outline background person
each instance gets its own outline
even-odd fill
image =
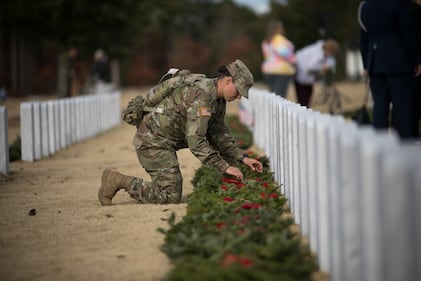
[[[93,74],[94,80],[103,82],[108,83],[110,82],[110,69],[109,67],[107,55],[105,53],[102,49],[97,49],[94,54],[94,59]]]
[[[418,75],[415,79],[415,87],[413,99],[413,125],[412,123],[413,129],[413,138],[421,138],[420,132],[421,110],[421,75]],[[414,0],[413,3],[412,8],[414,23],[414,29],[416,32],[417,46],[420,53],[421,53],[421,0]]]
[[[94,63],[92,71],[92,78],[93,82],[94,90],[97,94],[101,94],[109,91],[108,87],[110,83],[110,67],[108,62],[108,58],[105,52],[101,49],[97,49],[94,54]]]
[[[401,138],[411,138],[413,134],[413,108],[414,76],[418,76],[421,72],[421,60],[420,55],[416,48],[416,35],[413,26],[409,0],[392,0],[386,1],[374,0],[362,1],[358,11],[358,19],[361,27],[360,36],[360,47],[364,68],[369,78],[371,91],[373,99],[373,126],[377,129],[389,129],[390,109],[392,104],[392,126],[397,132]]]
[[[68,50],[67,57],[68,61],[67,62],[67,82],[66,97],[71,97],[79,95],[81,91],[82,85],[84,84],[85,76],[85,70],[83,66],[79,60],[79,55],[77,47],[70,47]]]
[[[265,39],[262,43],[262,51],[264,60],[262,64],[261,69],[267,81],[270,91],[284,98],[286,98],[288,86],[295,72],[295,66],[294,68],[295,60],[294,47],[293,43],[286,38],[284,34],[284,27],[281,21],[271,21],[268,26],[267,34]]]
[[[319,40],[314,43],[304,47],[296,52],[296,67],[297,71],[294,80],[297,102],[303,106],[309,107],[310,102],[313,94],[313,84],[323,75],[328,75],[334,72],[336,67],[336,61],[335,56],[339,51],[339,44],[333,39],[327,39],[325,40]]]
[[[225,122],[226,103],[243,97],[248,97],[248,91],[254,81],[253,76],[247,67],[239,59],[225,66],[219,68],[219,78],[196,77],[186,77],[181,84],[174,87],[173,78],[166,80],[151,90],[156,97],[162,91],[166,91],[171,87],[173,92],[154,107],[156,110],[149,112],[140,120],[133,142],[140,163],[151,176],[152,182],[148,182],[142,179],[123,175],[115,171],[105,170],[102,175],[98,196],[101,205],[112,205],[112,199],[119,189],[125,189],[132,198],[142,203],[179,203],[181,199],[183,181],[177,158],[176,151],[183,148],[188,148],[203,163],[214,167],[223,172],[243,181],[243,174],[237,166],[240,161],[258,172],[262,172],[262,164],[257,160],[248,157],[243,150],[239,148]]]

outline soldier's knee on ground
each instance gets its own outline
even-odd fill
[[[153,182],[147,182],[140,179],[136,179],[132,184],[128,192],[132,198],[142,203],[166,204],[169,203],[180,203],[182,194],[182,177],[180,171],[178,167],[154,170],[148,170],[148,172],[151,176]]]
[[[181,194],[177,192],[174,192],[172,188],[163,188],[155,184],[151,183],[151,185],[145,188],[144,191],[143,197],[142,199],[144,203],[165,204],[173,204],[180,203],[181,199]]]
[[[183,181],[181,173],[178,166],[174,167],[154,170],[148,172],[151,176],[153,182],[157,187],[156,193],[154,197],[158,202],[156,203],[178,203],[181,201],[182,191],[182,185]]]

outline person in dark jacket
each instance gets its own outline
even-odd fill
[[[414,76],[421,75],[421,58],[416,46],[416,37],[412,20],[409,0],[390,0],[386,1],[376,0],[367,0],[361,2],[358,12],[358,19],[361,27],[360,38],[360,47],[364,68],[369,78],[371,91],[374,103],[373,110],[373,124],[376,129],[389,129],[389,117],[390,107],[392,104],[392,126],[402,139],[412,137],[413,112],[412,108],[414,84]]]
[[[421,74],[415,80],[415,86],[413,104],[413,138],[421,138],[420,132],[421,110]],[[412,8],[414,23],[414,28],[417,33],[416,37],[418,42],[418,49],[421,53],[421,0],[414,0],[413,3]]]

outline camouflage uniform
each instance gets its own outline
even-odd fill
[[[182,178],[177,159],[176,150],[187,148],[203,163],[214,167],[223,172],[245,153],[237,145],[224,121],[226,106],[225,99],[217,99],[216,88],[216,79],[198,78],[194,82],[175,89],[171,95],[160,103],[157,108],[163,108],[163,113],[151,112],[145,115],[140,123],[133,141],[139,161],[152,178],[152,183],[140,180],[134,180],[128,191],[131,197],[142,202],[157,203],[176,203],[180,201],[182,192]],[[165,89],[166,80],[160,88]]]
[[[204,164],[215,167],[223,173],[229,166],[238,164],[238,160],[244,155],[244,151],[239,148],[225,122],[226,100],[217,97],[217,79],[211,79],[201,75],[195,75],[186,78],[184,82],[172,90],[172,94],[160,102],[153,111],[144,115],[138,126],[133,141],[137,154],[140,163],[151,176],[152,183],[139,178],[134,178],[126,189],[132,198],[143,203],[178,203],[181,199],[183,181],[177,158],[176,151],[180,149],[187,148]],[[248,88],[252,86],[253,80],[251,73],[246,69],[252,81],[245,81],[241,74],[243,63],[238,60],[228,67],[238,91],[245,97],[248,93]],[[151,89],[159,95],[161,91],[165,91],[173,84],[170,78]],[[247,87],[243,87],[244,82],[248,82]],[[237,86],[236,81],[243,84]]]

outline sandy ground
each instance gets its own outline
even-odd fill
[[[139,280],[146,281],[163,280],[171,265],[167,257],[159,249],[164,240],[164,236],[156,231],[158,227],[168,229],[167,218],[174,211],[179,221],[186,212],[186,204],[154,205],[142,205],[133,200],[125,192],[120,191],[112,202],[116,205],[101,208],[97,198],[97,193],[103,168],[116,169],[125,174],[149,179],[148,175],[139,165],[131,142],[135,128],[124,123],[94,138],[72,145],[50,157],[32,163],[19,161],[10,163],[10,173],[8,177],[0,175],[0,280],[60,281],[81,280],[99,281],[106,280]],[[191,180],[200,163],[188,150],[181,150],[178,154],[184,179],[183,193],[188,195],[192,190]],[[365,87],[360,83],[345,83],[337,86],[343,94],[352,101],[343,105],[347,108],[356,108],[362,101]],[[9,118],[9,144],[19,135],[19,100],[10,99],[6,102]],[[122,93],[122,107],[126,105],[128,100],[146,89],[125,89]],[[228,108],[228,114],[236,114],[238,103],[231,103]],[[288,98],[295,100],[291,90]],[[28,215],[33,208],[36,215]]]

